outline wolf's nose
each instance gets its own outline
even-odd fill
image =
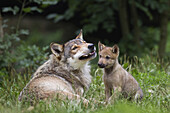
[[[100,63],[98,63],[98,65],[100,68],[104,68],[106,66],[104,64]]]
[[[94,48],[94,44],[90,44],[88,45],[88,49],[89,49],[93,50]]]

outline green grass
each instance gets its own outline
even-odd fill
[[[93,80],[90,89],[83,95],[88,99],[93,98],[99,102],[95,104],[91,100],[88,108],[84,107],[82,103],[78,104],[75,102],[70,102],[67,99],[65,102],[61,101],[57,103],[55,101],[48,103],[42,101],[35,105],[32,111],[26,110],[30,107],[29,103],[18,102],[17,98],[18,98],[19,94],[22,89],[30,79],[32,73],[19,74],[14,71],[12,71],[9,73],[4,70],[0,70],[0,77],[2,78],[0,82],[0,113],[15,113],[28,112],[39,113],[43,112],[48,113],[63,113],[67,112],[72,113],[86,112],[105,113],[168,113],[170,110],[170,75],[167,74],[167,72],[170,72],[169,70],[165,70],[166,63],[160,64],[155,57],[149,56],[140,59],[134,56],[133,63],[125,57],[124,58],[120,58],[120,62],[126,70],[132,74],[136,79],[139,83],[144,92],[144,96],[143,100],[138,103],[132,101],[128,101],[125,99],[118,99],[112,104],[106,106],[100,102],[103,102],[105,97],[104,92],[104,85],[102,81],[102,70],[97,67],[96,65],[92,65],[92,69],[91,74],[92,72]]]

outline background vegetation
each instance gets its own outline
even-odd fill
[[[53,42],[63,43],[76,36],[80,29],[83,29],[85,40],[92,42],[97,45],[98,40],[110,46],[116,43],[119,45],[121,53],[119,61],[127,71],[128,71],[136,78],[144,92],[144,97],[142,101],[138,103],[128,101],[120,98],[113,104],[107,106],[101,103],[104,99],[104,85],[102,81],[102,71],[96,66],[97,58],[92,61],[92,72],[93,80],[89,91],[83,95],[88,99],[93,98],[100,102],[94,105],[92,100],[86,109],[82,104],[76,104],[76,102],[60,102],[56,104],[54,99],[50,104],[42,101],[36,105],[34,110],[32,112],[102,112],[121,112],[154,112],[168,112],[170,107],[170,25],[169,19],[170,15],[170,5],[169,0],[92,0],[68,0],[70,1],[61,0],[2,0],[0,10],[0,112],[4,113],[8,112],[31,112],[26,109],[28,109],[30,105],[29,103],[20,103],[17,99],[21,90],[29,80],[37,68],[47,60],[50,53],[49,44]]]

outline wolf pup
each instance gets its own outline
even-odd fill
[[[18,99],[20,101],[24,99],[28,101],[34,102],[34,100],[45,99],[49,98],[51,99],[57,96],[60,100],[68,99],[72,100],[75,99],[79,101],[82,99],[82,97],[81,97],[84,92],[84,90],[88,90],[89,87],[91,82],[90,68],[89,61],[95,58],[96,56],[96,51],[95,47],[92,43],[88,43],[83,40],[82,30],[79,35],[75,39],[71,40],[66,43],[62,45],[55,43],[51,43],[50,47],[52,52],[48,61],[47,61],[37,69],[37,70],[33,75],[32,79],[29,82],[21,92]],[[84,103],[88,105],[88,100],[87,100],[83,98]]]
[[[126,99],[128,97],[137,99],[137,100],[142,98],[143,97],[143,93],[141,88],[140,87],[138,83],[132,75],[130,74],[124,69],[122,67],[119,63],[118,61],[119,51],[119,47],[116,45],[115,45],[112,47],[107,47],[103,44],[99,42],[98,44],[99,52],[99,58],[98,65],[100,68],[104,68],[104,73],[103,78],[105,86],[105,92],[106,102],[108,102],[112,99],[110,98],[112,95],[112,91],[114,91],[113,98],[117,97],[117,93],[121,93]]]

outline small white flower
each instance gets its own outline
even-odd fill
[[[154,91],[150,89],[147,91],[150,93],[154,93]]]

